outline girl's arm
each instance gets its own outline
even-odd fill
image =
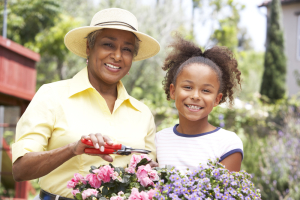
[[[234,171],[239,172],[241,167],[242,157],[241,153],[239,152],[235,152],[237,153],[234,153],[227,157],[223,160],[222,159],[221,164],[225,165],[225,168],[229,170],[230,171]]]

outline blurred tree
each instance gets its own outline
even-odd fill
[[[239,69],[241,72],[242,85],[242,89],[238,96],[241,100],[246,101],[253,101],[253,99],[255,99],[259,96],[259,92],[262,79],[263,69],[263,59],[264,53],[256,52],[252,50],[247,50],[249,51],[241,51],[237,53],[238,59]]]
[[[211,3],[210,4],[213,8],[213,16],[215,16],[218,21],[218,28],[216,29],[211,37],[215,44],[228,47],[229,49],[234,50],[232,51],[237,50],[238,44],[239,46],[239,41],[238,36],[241,29],[239,28],[238,24],[240,20],[240,14],[238,13],[244,9],[244,5],[237,2],[233,0],[213,0],[209,2]],[[227,14],[223,13],[227,10]],[[245,31],[244,34],[240,34],[242,35],[246,35]]]
[[[54,25],[54,21],[55,17],[59,12],[59,5],[53,0],[13,0],[8,2],[7,7],[8,5],[7,32],[7,38],[12,40],[23,45],[27,42],[35,42],[35,36],[46,28],[48,28]],[[0,3],[1,16],[0,14],[0,21],[3,21],[3,15],[4,3],[2,0]],[[3,24],[1,22],[0,27],[2,33]]]
[[[64,37],[68,31],[80,25],[80,21],[75,19],[72,17],[64,15],[59,15],[61,16],[56,17],[54,21],[56,25],[48,28],[36,35],[34,47],[38,49],[38,51],[45,59],[49,61],[46,57],[51,58],[56,64],[55,70],[58,76],[59,80],[66,78],[66,70],[64,70],[64,62],[69,54],[71,53],[66,47],[64,43]],[[47,68],[50,62],[46,62],[48,63],[42,67]],[[30,47],[29,42],[24,45]],[[45,61],[43,59],[40,64],[41,64]]]
[[[270,101],[270,103],[274,103],[275,101],[284,97],[286,89],[285,81],[286,73],[286,58],[284,52],[284,38],[283,31],[281,25],[281,0],[273,0],[271,4],[270,17],[267,30],[267,47],[265,55],[264,68],[265,69],[263,75],[262,83],[260,92],[267,97]]]

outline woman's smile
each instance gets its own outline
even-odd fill
[[[111,72],[116,72],[120,71],[121,67],[120,67],[115,64],[104,63],[104,64],[108,70],[113,71]]]
[[[92,85],[96,88],[103,84],[108,85],[115,85],[127,74],[131,67],[132,61],[134,56],[135,42],[136,39],[133,33],[127,31],[112,29],[103,29],[97,37],[93,48],[87,48],[87,54],[89,59],[88,66],[89,78]]]

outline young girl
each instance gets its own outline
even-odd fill
[[[178,170],[195,169],[200,163],[205,165],[209,159],[214,160],[219,157],[221,163],[230,171],[239,171],[243,156],[243,144],[239,137],[234,133],[212,125],[208,121],[208,116],[214,107],[226,101],[233,105],[234,96],[233,98],[234,91],[240,84],[240,72],[237,67],[237,61],[233,58],[233,54],[228,48],[216,46],[203,52],[201,49],[192,43],[177,36],[175,42],[169,45],[174,48],[165,61],[163,69],[167,71],[163,84],[168,100],[173,99],[179,115],[179,123],[172,127],[164,129],[156,134],[157,159],[160,167],[168,165],[176,166]]]

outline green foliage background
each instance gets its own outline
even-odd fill
[[[242,75],[242,89],[237,95],[238,100],[235,107],[230,109],[225,106],[217,106],[210,115],[209,122],[216,126],[222,126],[226,129],[236,132],[243,141],[244,147],[244,159],[241,168],[254,175],[253,181],[262,191],[263,199],[299,199],[300,191],[300,175],[297,169],[299,168],[300,139],[300,124],[299,97],[274,100],[272,105],[265,105],[260,102],[260,87],[262,82],[268,86],[265,82],[270,80],[264,74],[264,56],[267,64],[274,54],[254,51],[251,46],[251,41],[245,28],[239,25],[240,13],[245,7],[236,0],[192,0],[192,18],[186,14],[182,1],[169,0],[159,1],[152,0],[150,4],[146,4],[138,0],[85,0],[10,0],[8,4],[8,38],[25,46],[41,54],[41,60],[36,66],[38,72],[37,79],[37,89],[43,84],[64,79],[70,78],[85,66],[85,60],[69,52],[62,41],[68,31],[76,27],[89,25],[90,21],[95,13],[100,10],[111,7],[117,7],[129,10],[139,19],[139,30],[146,33],[157,39],[161,45],[161,50],[156,56],[146,60],[133,63],[129,76],[125,76],[122,80],[129,94],[147,104],[154,115],[158,131],[178,123],[177,111],[172,101],[167,101],[162,86],[162,81],[165,73],[161,68],[165,57],[169,50],[167,46],[170,42],[175,31],[180,32],[185,38],[197,43],[195,35],[199,34],[192,29],[196,23],[212,22],[211,35],[205,46],[220,45],[229,47],[236,55]],[[281,88],[283,84],[281,76],[272,74]],[[3,1],[0,1],[0,19],[2,22]],[[6,196],[13,196],[15,191],[6,191]],[[39,190],[37,180],[33,180],[32,184]],[[196,12],[203,14],[200,19],[195,17]],[[276,53],[284,52],[281,48],[276,47]],[[7,133],[7,138],[11,137],[12,133]],[[275,36],[282,33],[274,32]],[[6,188],[1,188],[2,193]]]

